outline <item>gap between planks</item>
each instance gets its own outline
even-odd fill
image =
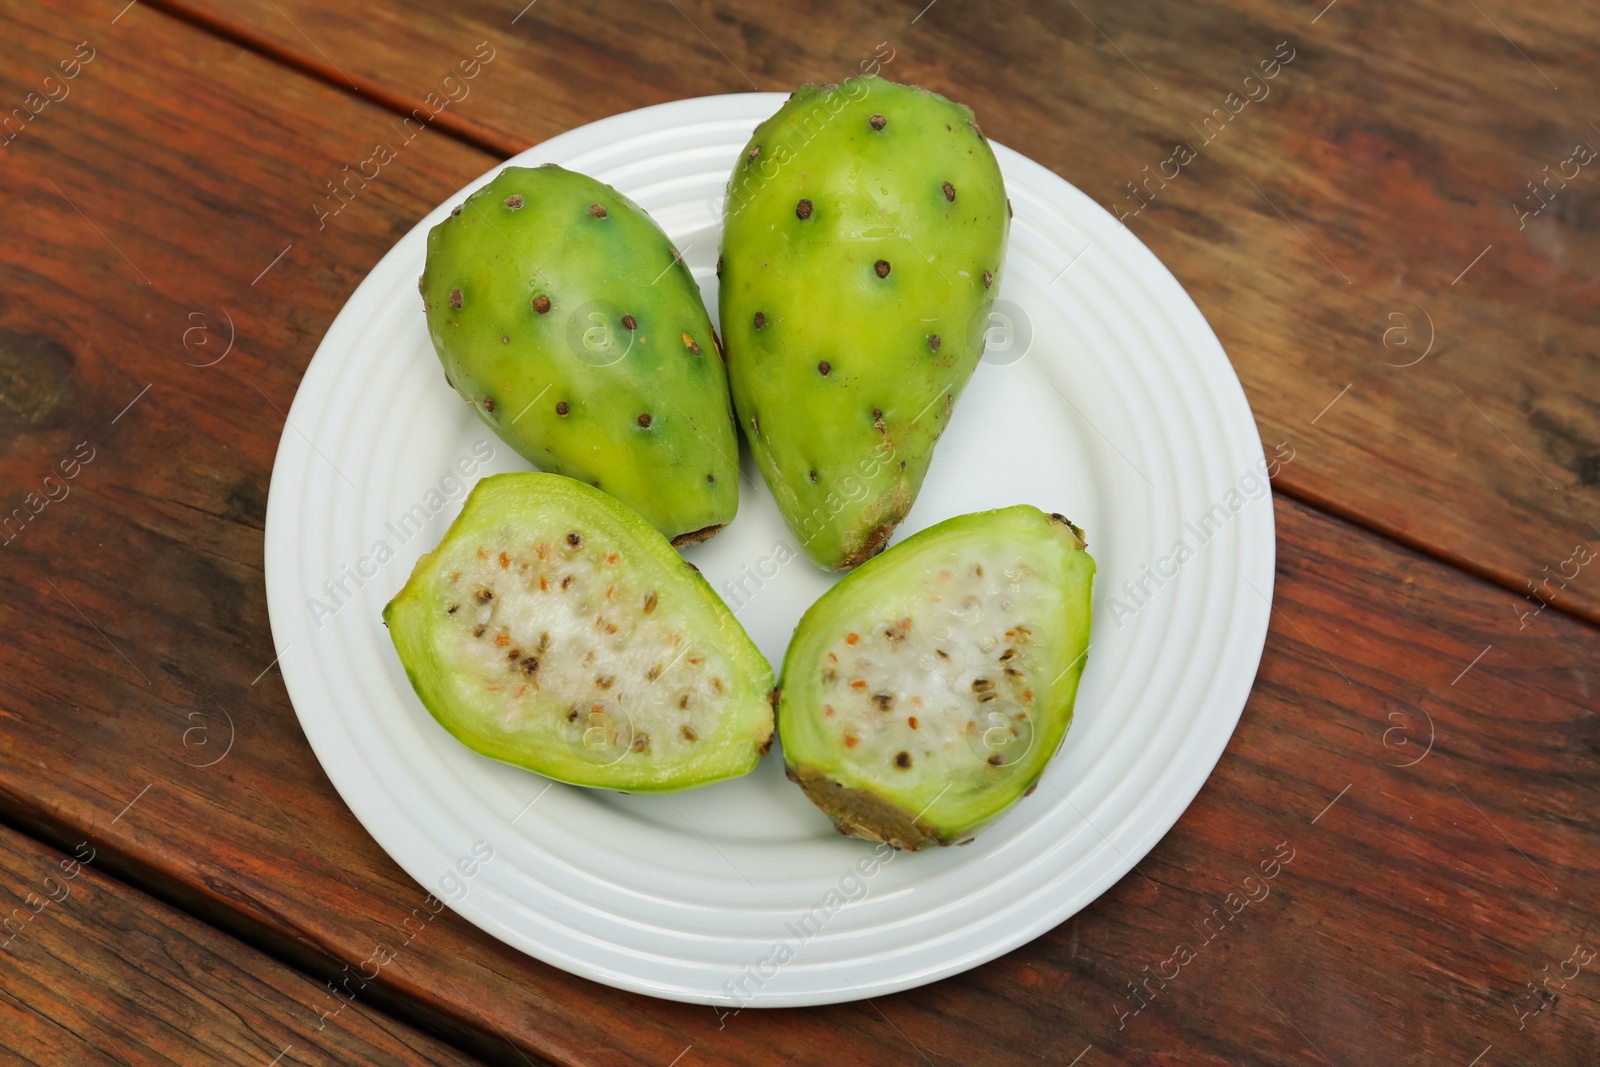
[[[413,110],[426,108],[421,98],[414,99],[359,75],[350,78],[329,63],[277,43],[243,25],[237,25],[206,12],[192,9],[179,0],[144,0],[142,5],[209,35],[225,40],[287,69],[401,117],[410,117]],[[449,110],[432,115],[427,127],[497,159],[504,159],[531,146],[516,142]]]
[[[420,99],[411,99],[364,78],[348,79],[345,74],[330,65],[276,43],[246,27],[189,7],[181,0],[144,0],[144,4],[171,18],[243,48],[285,68],[402,117],[410,116],[413,110],[424,106]],[[1273,490],[1299,503],[1436,562],[1526,599],[1517,577],[1453,553],[1377,521],[1307,487],[1274,482]],[[529,147],[449,110],[433,116],[429,128],[494,158],[503,160]],[[1600,605],[1590,609],[1562,598],[1550,601],[1547,606],[1568,617],[1600,630]]]
[[[286,934],[233,900],[211,905],[195,898],[191,889],[135,854],[125,852],[108,839],[98,842],[94,869],[115,890],[150,898],[213,930],[229,940],[316,985],[338,975],[335,964],[344,965],[335,952],[299,936]],[[413,1029],[441,1043],[470,1060],[492,1063],[504,1058],[505,1042],[487,1031],[469,1031],[470,1019],[427,1003],[404,990],[373,982],[363,988],[362,1009]],[[0,825],[43,849],[69,855],[89,831],[84,827],[58,821],[51,814],[30,809],[12,794],[0,792]],[[513,1045],[535,1067],[558,1067],[532,1050]]]

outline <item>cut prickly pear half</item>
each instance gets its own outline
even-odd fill
[[[679,544],[706,539],[733,518],[737,508],[738,448],[721,349],[695,281],[669,239],[643,210],[607,184],[553,165],[534,168],[508,167],[430,231],[425,272],[420,281],[429,332],[448,381],[490,428],[531,464],[599,487],[622,501]]]
[[[470,749],[573,785],[643,792],[681,790],[748,773],[770,745],[773,729],[771,668],[712,588],[649,524],[600,491],[570,479],[542,472],[489,476],[478,483],[439,546],[419,560],[407,584],[383,612],[400,659],[421,701],[438,721]]]
[[[857,77],[836,86],[802,86],[777,113],[757,127],[728,180],[718,295],[735,407],[755,460],[787,523],[811,559],[827,569],[849,569],[880,551],[914,503],[953,407],[981,356],[1002,269],[1010,216],[1000,166],[969,109],[925,89]]]
[[[1032,790],[1065,738],[1090,641],[1091,597],[1095,567],[1080,530],[1065,519],[1026,505],[952,518],[919,533],[862,566],[823,596],[804,615],[789,646],[780,683],[779,730],[789,776],[843,833],[911,849],[965,842]]]

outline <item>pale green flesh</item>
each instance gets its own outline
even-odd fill
[[[730,175],[718,299],[735,406],[754,458],[789,527],[813,561],[831,570],[852,567],[878,550],[912,506],[956,401],[981,356],[1004,256],[1010,215],[998,163],[967,109],[928,91],[874,79],[852,79],[830,90],[804,85],[780,111],[758,127]],[[885,117],[882,130],[872,128],[873,115]]]
[[[554,474],[499,475],[480,481],[437,550],[421,558],[405,588],[384,611],[396,648],[421,701],[444,727],[475,751],[572,784],[642,792],[679,790],[742,774],[753,768],[772,737],[771,668],[709,586],[649,525],[597,490]]]
[[[1069,525],[1026,505],[949,519],[868,562],[819,600],[804,616],[785,656],[778,725],[790,770],[821,774],[848,789],[870,792],[926,826],[944,844],[970,835],[1015,803],[1037,780],[1065,737],[1088,647],[1094,563]]]
[[[737,444],[724,364],[697,285],[660,228],[636,205],[603,182],[557,167],[507,168],[429,233],[427,265],[421,284],[429,333],[449,381],[482,420],[523,457],[540,468],[596,485],[637,511],[670,538],[731,522],[738,506]],[[543,314],[533,304],[540,296],[549,302]],[[603,219],[590,213],[592,203],[606,211]]]

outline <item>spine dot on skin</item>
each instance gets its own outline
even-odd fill
[[[606,209],[597,202],[588,206],[588,214],[597,219],[605,220],[608,217]]]
[[[455,310],[460,310],[463,302],[462,292],[460,288],[452,288],[449,294],[448,302],[450,307]]]
[[[882,131],[885,127],[887,121],[885,116],[881,114],[874,114],[869,118],[869,123],[872,129],[876,131]]]
[[[876,273],[879,278],[886,278],[891,271],[891,267],[888,261],[880,259],[875,263],[874,268]]]
[[[820,375],[826,377],[831,374],[832,367],[830,361],[824,360],[818,363],[817,368]]]
[[[524,206],[525,202],[523,196],[516,194],[512,194],[505,199],[504,206],[510,210],[521,210]]]
[[[985,270],[983,273],[983,281],[985,289],[987,289],[991,287],[993,279],[993,273],[989,270]]]
[[[570,408],[568,402],[564,401],[559,401],[555,407],[556,413],[561,417],[565,417],[569,414]]]
[[[753,164],[760,154],[762,146],[758,144],[751,149],[746,158],[748,165]]]
[[[639,426],[643,428],[649,428],[652,422],[652,417],[648,414],[640,414],[637,420]]]
[[[956,192],[952,183],[945,181],[942,186],[942,190],[945,198],[948,202],[954,202],[956,198]]]
[[[936,334],[929,335],[928,343],[931,352],[938,352],[942,342],[940,335]]]
[[[486,412],[492,413],[495,409],[495,405],[492,397],[485,396],[483,399],[483,406]]]
[[[797,217],[802,220],[809,219],[813,212],[813,203],[808,199],[802,199],[797,202],[796,213]]]
[[[539,294],[532,299],[532,307],[535,312],[541,315],[547,314],[551,308],[551,302],[548,296],[544,294]]]
[[[637,320],[632,314],[624,314],[621,319],[622,326],[629,331],[633,331],[637,329]]]
[[[756,330],[761,330],[764,326],[766,322],[765,316],[763,312],[756,312],[753,317],[753,325]]]

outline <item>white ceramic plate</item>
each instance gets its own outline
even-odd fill
[[[1187,807],[1224,749],[1250,690],[1266,636],[1274,572],[1274,523],[1255,424],[1238,380],[1211,329],[1175,279],[1137,239],[1083,193],[1025,157],[996,145],[1016,215],[988,354],[958,405],[918,501],[896,540],[952,515],[1022,502],[1064,513],[1085,528],[1099,568],[1093,641],[1069,736],[1038,790],[968,846],[878,859],[871,844],[841,838],[783,774],[778,750],[747,778],[669,797],[625,796],[571,788],[475,755],[442,731],[414,696],[379,617],[420,554],[436,544],[477,476],[527,466],[485,429],[445,384],[417,295],[427,231],[492,172],[428,215],[370,272],[325,336],[294,401],[273,470],[266,534],[266,575],[272,628],[287,689],[318,759],[360,821],[405,870],[474,924],[539,959],[600,982],[661,997],[733,1007],[823,1004],[896,991],[963,971],[1027,942],[1085,907],[1143,857]],[[650,212],[683,251],[714,313],[720,192],[750,129],[784,102],[780,93],[684,100],[613,117],[559,136],[509,161],[520,166],[553,161],[611,183]],[[747,459],[737,522],[689,553],[776,667],[798,617],[836,579],[778,550],[796,544]],[[1179,566],[1170,554],[1181,539],[1192,554]]]

